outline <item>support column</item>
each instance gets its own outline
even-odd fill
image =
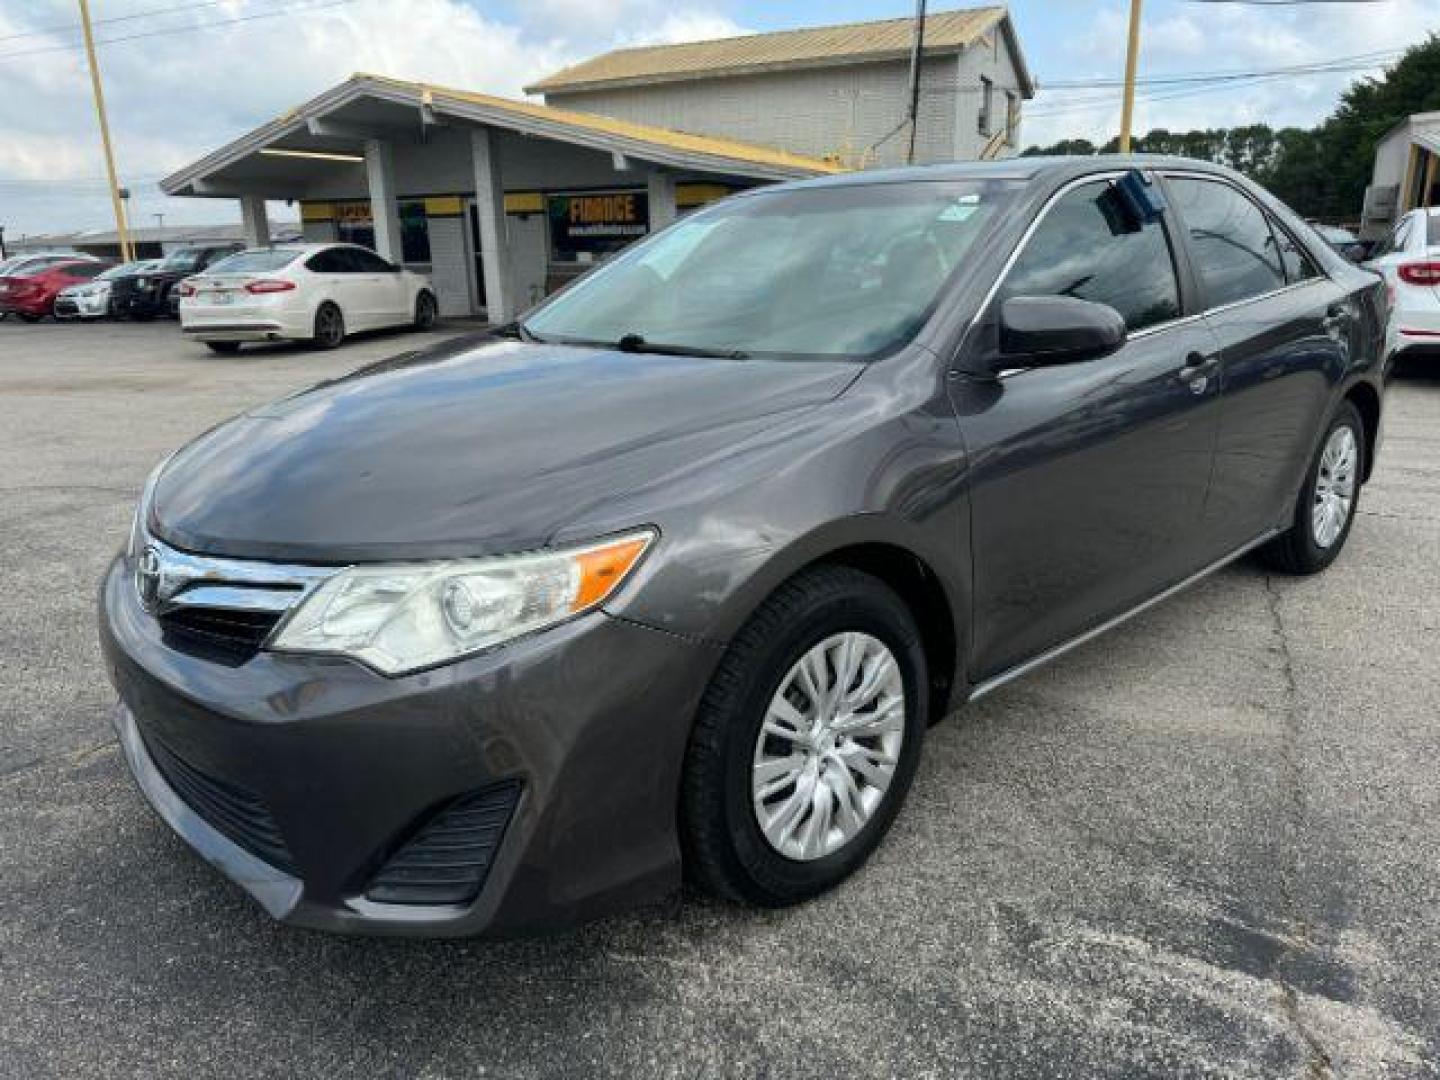
[[[372,139],[364,143],[364,155],[376,250],[379,255],[397,265],[403,262],[399,220],[394,178],[393,153],[391,145],[387,141]]]
[[[647,173],[647,184],[649,212],[649,227],[651,232],[657,231],[674,221],[677,217],[676,192],[676,183],[673,175],[656,169]]]
[[[240,204],[242,220],[242,234],[246,246],[254,248],[270,246],[271,238],[265,199],[261,196],[247,195],[240,198]]]
[[[471,140],[476,202],[488,322],[493,325],[509,322],[516,316],[516,310],[511,279],[511,254],[505,218],[503,185],[500,166],[498,140],[489,128],[472,129]]]

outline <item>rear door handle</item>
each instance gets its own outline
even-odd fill
[[[1208,387],[1210,377],[1215,373],[1219,366],[1219,354],[1204,354],[1192,351],[1186,358],[1183,366],[1179,373],[1180,380],[1187,383],[1194,394],[1199,395],[1204,393]]]
[[[1321,326],[1324,331],[1333,335],[1348,329],[1353,316],[1347,305],[1337,305],[1331,307],[1326,315],[1321,321]]]

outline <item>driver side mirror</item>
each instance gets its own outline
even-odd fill
[[[1001,368],[1025,368],[1075,363],[1099,358],[1117,351],[1127,341],[1127,328],[1121,314],[1109,305],[1063,296],[1020,296],[1006,299],[1001,306],[1000,351],[997,366]]]

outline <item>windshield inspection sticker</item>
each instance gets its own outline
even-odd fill
[[[937,220],[953,222],[962,222],[968,219],[979,207],[980,200],[978,195],[971,194],[959,197],[940,213]]]

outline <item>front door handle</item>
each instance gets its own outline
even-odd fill
[[[1186,358],[1184,365],[1179,373],[1180,380],[1187,383],[1194,394],[1199,395],[1204,393],[1208,387],[1210,377],[1214,374],[1219,365],[1219,357],[1215,354],[1208,355],[1193,351]]]

